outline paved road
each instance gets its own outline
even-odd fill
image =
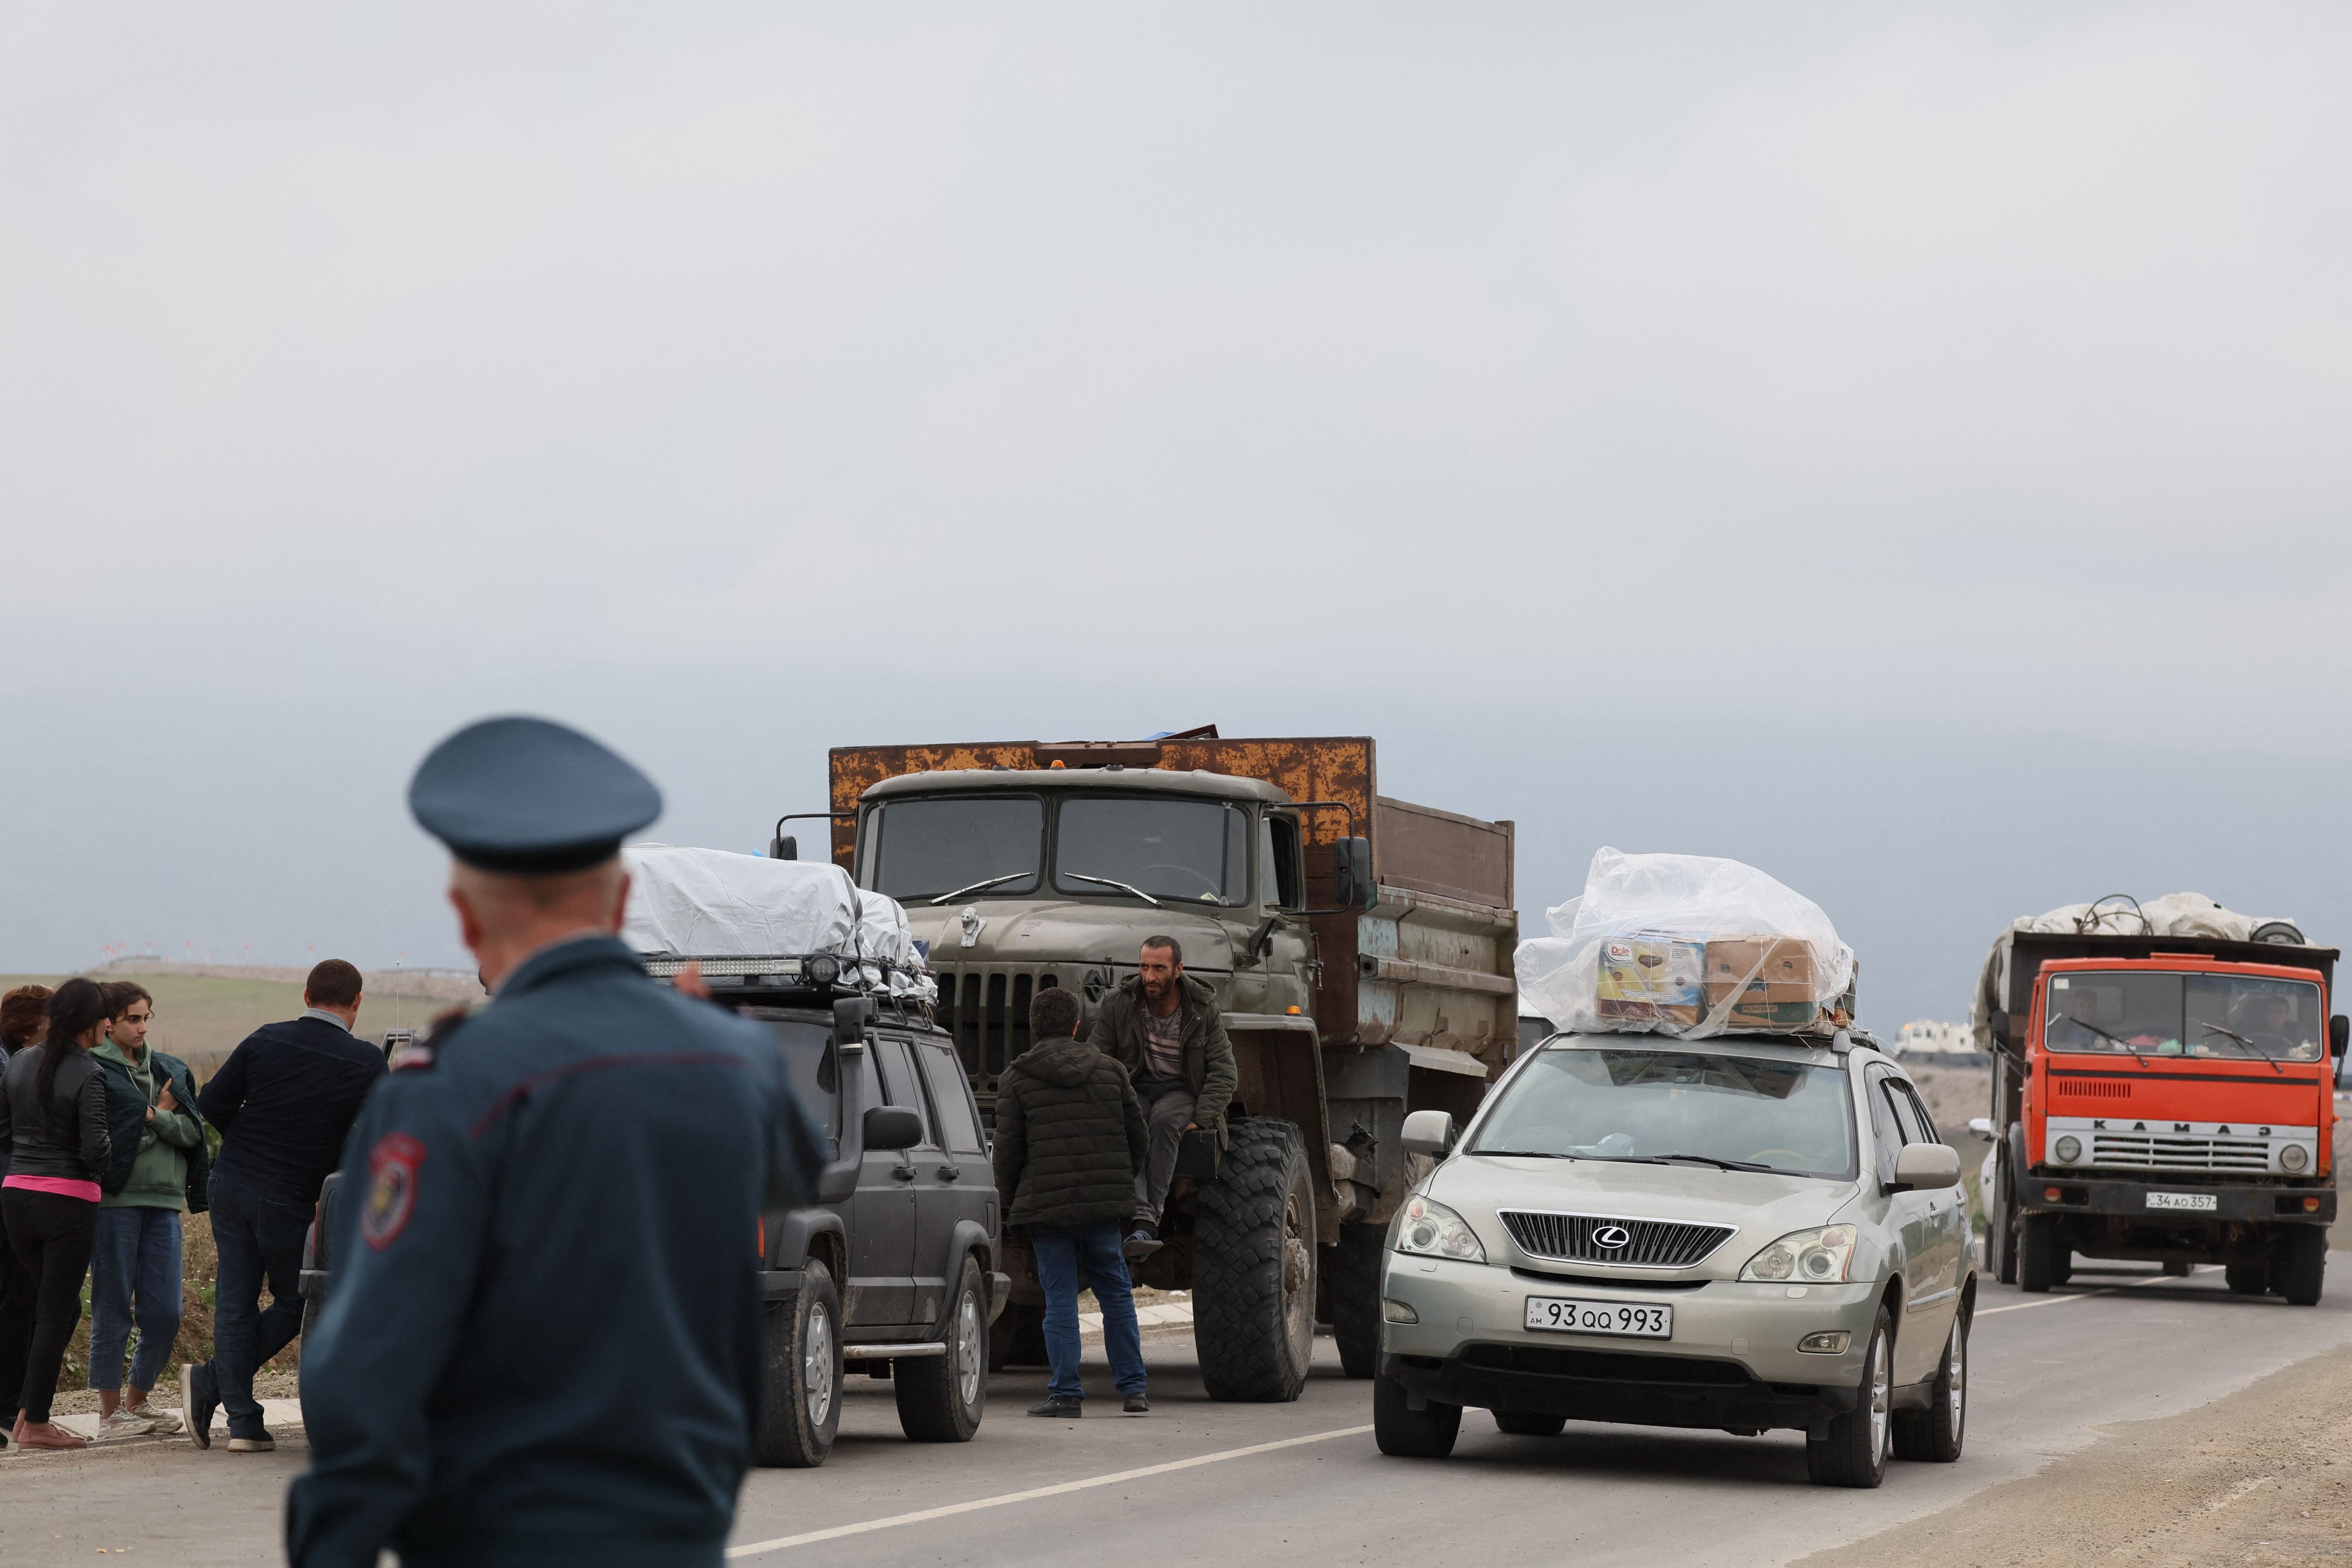
[[[1580,1564],[1776,1563],[1946,1507],[2087,1442],[2097,1424],[2189,1410],[2273,1370],[2352,1339],[2352,1253],[2332,1258],[2336,1293],[2316,1310],[2228,1296],[2216,1270],[2172,1281],[2135,1267],[2079,1268],[2069,1289],[2037,1299],[1995,1286],[1985,1290],[1975,1341],[1974,1407],[1967,1457],[1952,1468],[1896,1463],[1882,1490],[1864,1494],[1809,1487],[1798,1434],[1754,1437],[1586,1426],[1552,1440],[1507,1437],[1474,1412],[1452,1460],[1409,1462],[1379,1456],[1369,1436],[1369,1386],[1344,1379],[1328,1352],[1299,1403],[1276,1406],[1218,1405],[1202,1398],[1185,1332],[1148,1335],[1158,1411],[1143,1419],[1103,1412],[1076,1424],[1026,1418],[1021,1406],[1042,1394],[1041,1373],[1000,1377],[986,1426],[970,1446],[911,1446],[899,1438],[887,1384],[853,1377],[839,1447],[822,1471],[759,1471],[746,1488],[735,1538],[741,1563],[843,1565],[1005,1562],[1098,1568],[1109,1552],[1157,1563],[1549,1563],[1571,1552]],[[0,1459],[0,1563],[90,1563],[96,1547],[131,1547],[134,1561],[196,1564],[275,1562],[283,1482],[301,1463],[299,1447],[251,1460],[169,1441],[74,1457]]]

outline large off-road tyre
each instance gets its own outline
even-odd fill
[[[1044,1306],[1010,1301],[989,1329],[988,1371],[1000,1374],[1010,1366],[1034,1367],[1050,1364],[1043,1331]]]
[[[1530,1412],[1496,1412],[1492,1413],[1497,1429],[1507,1435],[1536,1436],[1557,1436],[1564,1430],[1567,1416]]]
[[[826,1265],[812,1258],[805,1266],[800,1290],[767,1304],[757,1458],[763,1466],[813,1468],[824,1464],[837,1433],[842,1396],[843,1363],[840,1308],[836,1290]]]
[[[1384,1376],[1374,1377],[1374,1423],[1376,1444],[1381,1452],[1390,1456],[1423,1458],[1447,1458],[1455,1444],[1463,1415],[1463,1406],[1425,1401],[1420,1410],[1412,1409],[1412,1400],[1402,1384]]]
[[[1357,1379],[1371,1378],[1376,1368],[1381,1331],[1381,1289],[1385,1254],[1386,1226],[1342,1224],[1337,1247],[1328,1249],[1329,1270],[1325,1284],[1334,1339],[1346,1376]]]
[[[1956,1315],[1944,1349],[1942,1363],[1933,1384],[1928,1409],[1895,1413],[1893,1444],[1895,1458],[1948,1464],[1960,1458],[1965,1434],[1969,1318],[1965,1311]]]
[[[2065,1279],[2060,1269],[2059,1242],[2055,1218],[2043,1213],[2022,1215],[2017,1230],[2018,1263],[2016,1283],[2026,1293],[2044,1293]]]
[[[2273,1268],[2269,1261],[2249,1264],[2227,1264],[2224,1268],[2225,1284],[2230,1292],[2242,1295],[2261,1296],[2270,1293]]]
[[[1809,1435],[1806,1450],[1809,1478],[1816,1484],[1864,1489],[1879,1487],[1884,1479],[1892,1435],[1892,1324],[1883,1307],[1877,1316],[1866,1351],[1864,1367],[1854,1408],[1830,1420],[1826,1437],[1815,1441]]]
[[[2319,1226],[2298,1226],[2290,1229],[2287,1245],[2273,1273],[2272,1286],[2292,1306],[2315,1306],[2320,1301],[2323,1291],[2327,1231]]]
[[[1993,1200],[1987,1213],[1987,1246],[1994,1273],[2001,1284],[2016,1284],[2018,1279],[2018,1220],[2012,1193],[2013,1184],[2005,1158],[1996,1158]]]
[[[1299,1397],[1313,1352],[1316,1263],[1316,1215],[1306,1146],[1297,1125],[1270,1118],[1245,1118],[1232,1123],[1229,1145],[1215,1180],[1200,1188],[1194,1275],[1195,1344],[1206,1390],[1213,1400],[1279,1403]]]
[[[908,1439],[919,1442],[964,1442],[971,1439],[981,1424],[986,1400],[989,1352],[986,1287],[977,1261],[967,1255],[951,1301],[945,1333],[945,1355],[894,1359],[894,1389],[902,1428]]]

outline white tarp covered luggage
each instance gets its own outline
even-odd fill
[[[643,953],[706,958],[829,954],[860,964],[867,986],[887,985],[892,994],[936,997],[936,987],[912,939],[905,911],[893,899],[856,889],[845,872],[833,863],[782,860],[707,848],[647,844],[626,847],[621,853],[633,881],[621,937],[635,950]]]
[[[1855,961],[1822,908],[1755,868],[1728,859],[1680,855],[1633,855],[1604,847],[1592,858],[1583,895],[1547,912],[1552,936],[1522,942],[1515,957],[1520,994],[1559,1028],[1579,1032],[1651,1032],[1696,1038],[1735,1031],[1799,1032],[1847,1022]]]

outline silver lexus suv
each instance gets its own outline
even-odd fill
[[[1803,1429],[1811,1479],[1838,1486],[1878,1486],[1888,1457],[1949,1462],[1961,1453],[1975,1267],[1957,1152],[1944,1144],[1904,1070],[1858,1034],[1836,1037],[1727,1036],[1695,1042],[1648,1035],[1556,1036],[1520,1058],[1459,1135],[1444,1111],[1415,1111],[1404,1127],[1407,1148],[1440,1160],[1395,1215],[1384,1260],[1382,1342],[1375,1389],[1376,1440],[1386,1454],[1440,1458],[1452,1451],[1465,1405],[1487,1409],[1506,1434],[1556,1436],[1569,1419],[1729,1430]]]

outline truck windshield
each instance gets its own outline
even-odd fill
[[[2305,982],[2212,973],[2122,971],[2069,973],[2050,977],[2043,1048],[2057,1053],[2257,1058],[2300,1061],[2318,1060],[2327,1032],[2318,985]]]
[[[1601,1047],[1570,1042],[1544,1048],[1511,1083],[1481,1124],[1470,1152],[1493,1154],[1519,1153],[1636,1162],[1667,1162],[1683,1155],[1700,1163],[1835,1179],[1852,1179],[1855,1173],[1855,1132],[1847,1075],[1842,1068],[1782,1060],[1652,1049]]]
[[[898,899],[917,900],[968,889],[1003,895],[1035,892],[1043,858],[1045,804],[1036,796],[969,795],[887,800],[867,815],[866,886]]]
[[[1057,817],[1055,886],[1064,892],[1098,895],[1120,891],[1106,883],[1123,883],[1157,900],[1228,905],[1247,901],[1247,813],[1223,803],[1163,797],[1076,795],[1063,802]]]

